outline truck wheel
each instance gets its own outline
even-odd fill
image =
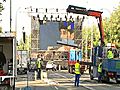
[[[110,82],[110,77],[109,79],[108,72],[104,70],[103,69],[102,76],[102,81],[105,82]]]
[[[116,83],[120,84],[120,80],[116,80]]]
[[[90,79],[93,80],[94,79],[93,74],[93,70],[91,68],[89,72],[90,74]]]
[[[92,74],[91,76],[90,74],[90,79],[93,80],[94,79]]]
[[[68,66],[68,73],[70,73],[70,66]]]
[[[91,64],[89,67],[89,75],[91,71]]]
[[[110,82],[110,78],[108,77],[106,77],[106,82]]]
[[[119,81],[117,77],[115,78],[116,82],[116,83],[120,83],[120,79]]]

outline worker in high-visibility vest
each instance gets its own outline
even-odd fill
[[[41,79],[41,59],[38,54],[37,58],[37,62],[36,63],[38,75],[37,74],[38,79]]]
[[[114,58],[114,55],[112,51],[112,48],[110,48],[107,53],[107,58],[110,59]]]
[[[79,61],[78,59],[75,65],[75,84],[74,82],[75,86],[79,87],[79,80],[81,75],[80,74],[80,66]]]
[[[101,82],[102,74],[102,59],[100,59],[100,63],[98,65],[98,82]]]

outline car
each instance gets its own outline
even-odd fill
[[[29,70],[30,71],[35,71],[37,69],[36,64],[37,59],[33,59],[30,61]]]
[[[56,71],[57,69],[57,65],[52,61],[48,61],[46,65],[46,70],[51,70]]]
[[[22,64],[18,64],[17,67],[17,73],[20,74],[26,74],[27,72],[27,64],[25,63],[20,63]]]

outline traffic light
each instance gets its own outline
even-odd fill
[[[23,32],[23,41],[25,44],[25,32]]]

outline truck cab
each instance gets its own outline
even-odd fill
[[[70,73],[74,73],[75,65],[76,61],[79,60],[80,62],[81,63],[82,61],[82,52],[79,48],[79,50],[73,49],[71,49],[68,54],[68,72]],[[79,64],[81,65],[81,74],[83,74],[85,69],[85,65],[81,64]]]

